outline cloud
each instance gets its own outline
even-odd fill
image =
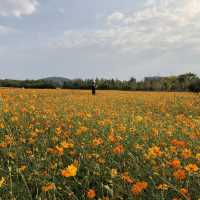
[[[154,19],[161,20],[164,22],[168,21],[169,22],[173,22],[177,25],[183,25],[181,26],[187,25],[193,20],[199,16],[200,12],[200,2],[197,0],[189,0],[191,1],[185,0],[175,0],[177,1],[171,0],[148,0],[144,9],[129,16],[127,16],[127,19],[123,20],[128,22],[128,19],[130,19],[130,23],[135,22],[146,20]]]
[[[0,15],[3,16],[14,16],[19,17],[25,15],[31,15],[35,12],[38,5],[38,1],[36,0],[1,0],[0,5]]]
[[[75,48],[79,48],[93,46],[105,47],[107,45],[115,38],[116,33],[116,29],[110,29],[108,30],[103,30],[85,31],[79,31],[69,30],[65,31],[63,36],[59,39],[57,39],[50,45],[56,47]]]
[[[125,16],[122,12],[115,12],[113,13],[109,16],[108,16],[107,20],[108,24],[113,24],[111,23],[119,22],[123,20]]]
[[[200,41],[199,37],[200,27],[199,21],[200,17],[200,1],[198,0],[156,0],[147,0],[142,9],[132,12],[123,13],[121,12],[113,12],[105,19],[103,28],[98,30],[91,31],[83,30],[67,30],[61,38],[53,44],[58,47],[75,48],[81,48],[90,46],[112,48],[118,51],[140,51],[156,49],[164,50],[177,49],[181,49],[182,47],[186,47],[195,49],[200,45]]]
[[[0,25],[0,35],[4,34],[3,35],[5,34],[12,33],[16,32],[16,30],[12,28],[6,26]]]

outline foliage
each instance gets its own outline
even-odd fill
[[[135,78],[131,77],[128,81],[124,80],[124,81],[116,79],[96,79],[97,88],[101,90],[116,90],[139,91],[185,91],[200,92],[200,80],[197,75],[190,73],[186,73],[188,74],[183,74],[178,76],[160,77],[147,77],[142,81],[137,82]],[[56,78],[50,78],[38,80],[27,80],[23,81],[15,80],[0,80],[0,87],[4,87],[33,88],[37,88],[41,89],[47,88],[56,89],[54,88],[73,89],[90,89],[93,81],[92,79],[84,79],[86,80],[78,79],[73,80],[55,77]]]
[[[24,88],[30,88],[47,89],[55,89],[56,87],[51,81],[37,80],[27,80],[23,81],[15,80],[9,80],[5,79],[7,80],[0,80],[0,87],[7,87]]]
[[[28,200],[55,199],[59,200],[64,199],[78,200],[95,199],[108,200],[125,199],[129,200],[134,199],[164,199],[168,200],[177,199],[200,199],[200,176],[199,172],[200,162],[200,104],[198,95],[190,93],[169,93],[131,92],[99,91],[96,96],[92,96],[88,91],[72,90],[33,90],[11,89],[1,89],[0,136],[0,198],[5,199]]]
[[[190,83],[189,87],[189,90],[193,92],[200,92],[200,79],[196,79],[198,80],[194,80]]]

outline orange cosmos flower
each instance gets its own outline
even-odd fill
[[[86,133],[88,130],[88,128],[84,126],[82,126],[76,131],[76,135],[80,135]]]
[[[1,129],[5,128],[4,122],[3,124],[1,121],[0,126]]]
[[[77,162],[75,162],[70,165],[65,169],[61,171],[61,175],[65,177],[71,177],[76,176],[77,172]]]
[[[186,178],[186,174],[184,169],[180,169],[176,171],[173,173],[173,175],[176,179],[180,181],[185,179]]]
[[[6,148],[7,146],[8,145],[4,142],[3,142],[1,143],[0,144],[0,148]]]
[[[54,183],[50,183],[42,187],[42,191],[45,192],[47,192],[51,190],[55,190],[56,188],[55,184]]]
[[[171,200],[182,200],[180,199],[175,197]]]
[[[123,154],[125,150],[124,149],[123,145],[118,145],[114,148],[113,149],[113,153],[116,154]]]
[[[94,199],[96,195],[96,191],[92,189],[91,189],[87,191],[87,198],[90,199]]]
[[[93,141],[93,145],[96,146],[103,144],[103,140],[100,138],[95,138]]]
[[[63,155],[64,154],[64,150],[63,147],[57,146],[55,148],[58,155]]]
[[[191,157],[192,155],[192,154],[191,150],[187,149],[185,149],[181,152],[183,153],[181,154],[184,159],[187,159]]]
[[[108,137],[108,138],[111,143],[115,143],[117,140],[115,134],[114,136],[114,131],[115,130],[111,129],[109,134]]]
[[[98,125],[101,127],[103,127],[105,124],[105,122],[103,121],[98,121]]]
[[[114,134],[110,133],[112,134],[109,134],[108,138],[111,143],[115,143],[116,141],[116,136],[115,138]]]
[[[7,135],[5,135],[5,138],[3,143],[1,143],[3,148],[6,147],[7,147],[13,144],[14,142],[13,138],[11,136]]]
[[[98,160],[98,163],[103,164],[107,163],[106,162],[106,160],[105,159],[100,157]]]
[[[122,174],[122,179],[125,183],[126,182],[130,184],[133,184],[134,181],[133,180],[128,174],[128,172],[124,172],[126,173]]]
[[[131,190],[131,191],[134,195],[138,195],[144,190],[148,187],[148,183],[143,181],[144,182],[138,182],[135,184],[133,186]]]
[[[175,169],[180,168],[180,161],[176,159],[174,159],[171,163],[172,168],[174,168]]]
[[[187,195],[188,194],[188,190],[185,188],[181,188],[180,191],[181,194]]]
[[[170,146],[170,152],[172,153],[176,153],[177,151],[177,147],[175,146]]]
[[[152,134],[155,138],[156,137],[160,134],[159,133],[158,129],[154,128],[152,128]]]
[[[177,140],[175,139],[171,141],[171,145],[172,143],[174,146],[182,148],[186,146],[188,144],[184,141],[180,140]]]
[[[60,135],[62,131],[63,130],[59,127],[60,128],[56,128],[55,131],[56,135]]]
[[[83,133],[87,132],[88,128],[84,126],[81,126],[80,129],[81,132]]]

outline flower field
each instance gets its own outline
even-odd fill
[[[36,90],[14,89],[0,89],[0,199],[5,200],[13,199],[20,200],[80,200],[92,199],[105,200],[141,199],[148,200],[200,200],[200,95],[188,93],[167,93],[100,91],[93,97],[89,91],[71,90]]]

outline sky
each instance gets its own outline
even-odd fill
[[[128,79],[131,77],[141,79],[146,76],[156,75],[157,76],[176,75],[188,72],[193,72],[200,76],[200,4],[200,0],[83,0],[0,0],[0,78],[25,79],[36,79],[51,76],[60,76],[70,78],[109,78]]]

